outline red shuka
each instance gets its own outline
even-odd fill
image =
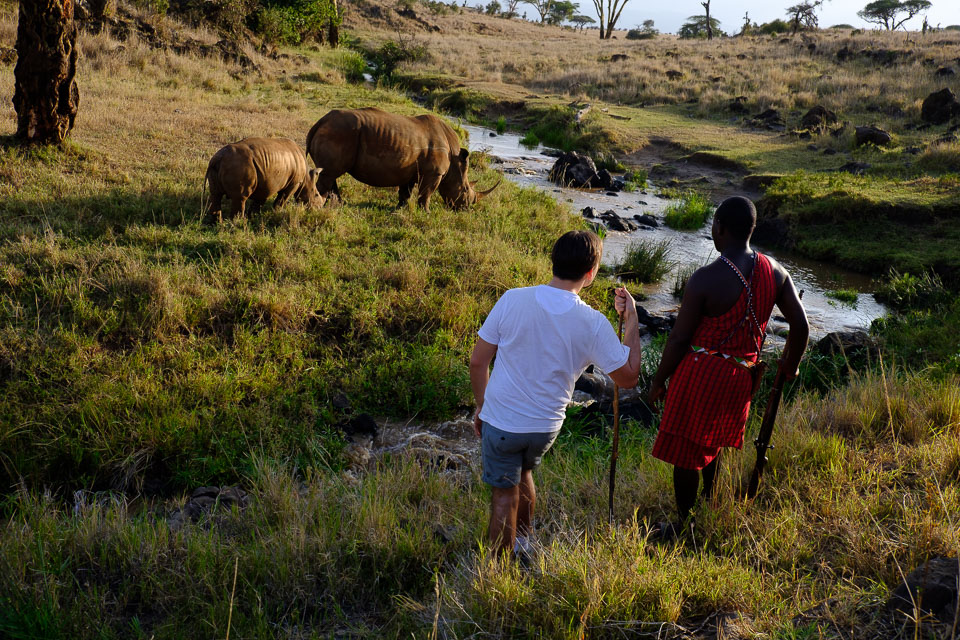
[[[717,356],[689,351],[684,357],[669,381],[663,415],[652,453],[656,458],[685,469],[702,469],[718,455],[721,447],[741,448],[752,394],[752,376],[750,370],[736,362]],[[775,302],[776,281],[769,259],[757,252],[750,281],[753,292],[753,307],[759,328],[748,314],[748,294],[746,288],[731,309],[717,317],[703,317],[690,344],[756,362],[759,357],[758,351]]]

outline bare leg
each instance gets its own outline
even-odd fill
[[[719,453],[710,464],[703,468],[701,472],[703,480],[702,490],[701,494],[704,498],[709,499],[711,498],[713,494],[715,478],[720,465],[719,464]]]
[[[700,472],[697,470],[686,469],[674,466],[673,478],[680,525],[683,526],[686,522],[692,509],[696,502],[700,479]]]
[[[517,522],[517,515],[520,490],[518,485],[507,489],[492,488],[491,516],[488,534],[490,543],[499,555],[512,552],[515,541]]]
[[[526,537],[530,537],[533,531],[532,526],[533,516],[536,500],[536,492],[532,474],[532,470],[523,470],[519,487],[519,499],[517,519],[517,535]]]

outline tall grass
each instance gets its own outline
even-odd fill
[[[657,283],[669,272],[673,265],[670,259],[670,240],[657,241],[638,239],[630,242],[626,247],[621,258],[614,267],[614,274],[622,279],[645,283]]]
[[[680,230],[696,230],[701,228],[710,217],[713,211],[713,206],[707,196],[695,191],[686,191],[680,197],[680,201],[671,205],[665,210],[664,218],[666,226]]]

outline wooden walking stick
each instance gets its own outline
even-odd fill
[[[616,465],[618,456],[619,434],[619,388],[614,381],[613,402],[613,415],[614,427],[611,460],[609,483],[608,514],[608,523],[612,525],[613,521],[614,498]],[[618,338],[622,343],[623,321],[623,315],[618,315]]]
[[[782,363],[778,369],[768,401],[758,436],[754,442],[757,453],[756,461],[747,490],[747,500],[754,499],[758,491],[761,476],[767,461],[766,454],[767,450],[773,448],[770,442],[775,421],[778,411],[786,378]]]

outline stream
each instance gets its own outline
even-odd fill
[[[557,200],[568,202],[572,212],[578,214],[586,207],[592,207],[598,214],[612,209],[619,217],[631,219],[638,214],[651,214],[660,222],[660,227],[629,232],[606,231],[603,262],[607,267],[616,264],[629,244],[638,239],[670,242],[669,256],[675,267],[659,284],[643,286],[643,292],[648,298],[640,303],[652,315],[675,313],[680,303],[673,295],[676,271],[690,265],[701,265],[718,257],[707,225],[696,231],[676,231],[663,225],[664,210],[675,201],[658,197],[656,185],[648,182],[646,192],[622,192],[612,195],[605,191],[564,188],[549,181],[547,176],[556,159],[543,154],[544,147],[529,148],[520,144],[520,136],[512,133],[498,134],[489,129],[470,125],[462,125],[470,136],[469,150],[485,152],[491,157],[491,165],[501,169],[507,179],[521,186],[538,188],[554,195]],[[803,291],[803,303],[810,321],[811,337],[816,339],[835,331],[866,330],[873,320],[885,314],[887,309],[873,298],[875,284],[870,277],[798,256],[787,251],[767,249],[753,245],[757,249],[777,259],[790,273],[798,289]],[[782,342],[774,337],[784,333],[786,326],[776,309],[770,324],[768,344]],[[844,303],[828,297],[825,293],[839,289],[853,289],[859,293],[856,303]]]

